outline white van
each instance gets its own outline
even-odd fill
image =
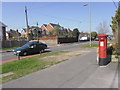
[[[79,40],[81,41],[85,41],[89,40],[88,37],[80,37]]]

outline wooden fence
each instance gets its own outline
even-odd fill
[[[23,45],[29,41],[14,41],[8,40],[10,41],[7,40],[5,41],[0,41],[0,48],[5,48],[18,47]]]

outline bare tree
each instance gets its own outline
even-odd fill
[[[97,28],[98,34],[105,34],[109,33],[109,27],[106,21],[104,21],[100,23],[99,24]]]

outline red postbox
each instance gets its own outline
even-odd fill
[[[98,35],[99,39],[99,64],[100,66],[107,65],[107,39],[108,35]]]

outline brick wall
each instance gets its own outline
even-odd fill
[[[38,41],[48,44],[57,44],[58,42],[58,38],[56,37],[43,37],[38,39],[40,40]]]

